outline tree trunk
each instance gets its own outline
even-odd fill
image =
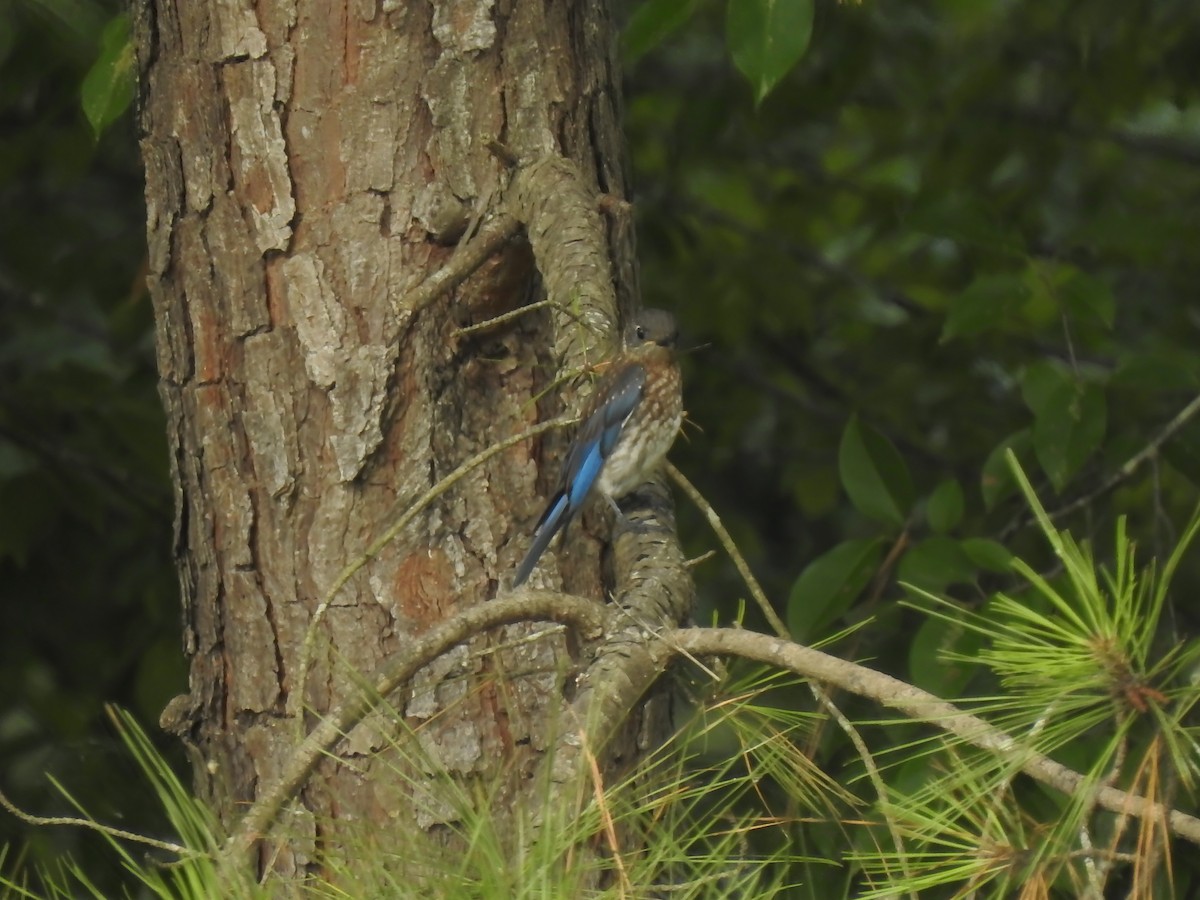
[[[565,434],[523,441],[462,476],[339,586],[341,575],[428,489],[478,452],[576,404],[588,381],[555,382],[609,352],[619,316],[636,302],[611,26],[606,3],[539,0],[320,3],[309,0],[141,0],[135,15],[143,89],[141,123],[161,391],[169,422],[177,505],[175,544],[185,601],[185,650],[191,661],[190,694],[171,703],[163,718],[193,749],[198,786],[228,827],[275,781],[300,737],[393,655],[454,612],[495,597],[509,581],[559,467]],[[455,820],[456,810],[436,789],[445,776],[503,782],[495,812],[518,808],[548,750],[578,670],[592,658],[560,634],[514,644],[534,626],[515,625],[478,635],[427,665],[392,702],[419,745],[423,766],[398,776],[395,716],[371,715],[319,763],[260,852],[282,879],[306,876],[364,826],[383,843]],[[600,233],[602,267],[576,275],[550,261],[560,232],[538,177],[510,187],[547,159],[559,178],[579,177],[589,200],[578,227]],[[602,602],[614,585],[601,562],[606,515],[597,510],[541,568],[545,582]],[[473,267],[462,263],[477,230],[505,236],[510,213],[527,227]],[[621,719],[656,674],[646,671],[603,701]],[[554,305],[475,333],[456,330],[522,307],[547,292]],[[656,615],[677,621],[687,604],[687,588],[675,588]],[[431,288],[427,279],[448,268],[471,274],[449,290]],[[638,748],[633,724],[609,752],[630,759]],[[682,585],[677,548],[667,545],[669,578]],[[607,228],[594,200],[609,195]]]

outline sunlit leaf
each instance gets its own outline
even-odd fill
[[[111,20],[101,34],[99,55],[84,79],[81,88],[81,98],[84,111],[97,137],[129,108],[135,94],[135,54],[129,16],[121,13]]]
[[[761,102],[805,53],[811,39],[814,11],[814,0],[728,0],[726,21],[726,40],[736,67],[752,84],[756,105]]]

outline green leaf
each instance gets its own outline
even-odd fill
[[[1095,384],[1077,385],[1070,397],[1064,397],[1063,411],[1068,414],[1060,419],[1049,416],[1033,427],[1033,447],[1051,479],[1060,491],[1100,445],[1108,428],[1108,403],[1105,399],[1104,390]]]
[[[794,639],[803,643],[819,635],[824,627],[844,613],[867,585],[878,567],[884,544],[881,538],[846,541],[836,546],[807,565],[792,587],[788,605],[788,627]]]
[[[134,97],[136,84],[134,46],[132,41],[129,15],[119,14],[106,25],[101,35],[99,55],[82,82],[81,95],[83,109],[97,137],[128,109]]]
[[[1023,429],[1006,438],[991,451],[982,467],[981,476],[981,492],[985,507],[989,512],[1002,500],[1015,493],[1016,483],[1007,464],[1005,453],[1010,448],[1021,458],[1025,457],[1032,447],[1032,435],[1030,429]]]
[[[907,551],[900,562],[897,571],[897,579],[933,593],[939,593],[951,584],[960,583],[968,584],[974,582],[976,573],[975,567],[958,542],[952,539],[943,537],[933,537],[919,543]]]
[[[951,478],[940,483],[931,495],[926,504],[926,517],[933,531],[943,535],[956,527],[962,519],[965,503],[963,491],[956,479]]]
[[[625,62],[631,65],[649,51],[660,44],[671,34],[691,18],[699,4],[699,0],[646,0],[635,9],[621,36]]]
[[[1057,288],[1057,296],[1064,311],[1073,319],[1098,322],[1107,329],[1111,329],[1115,320],[1116,300],[1108,283],[1098,278],[1078,270],[1072,270]]]
[[[943,343],[959,337],[969,337],[1010,326],[1019,313],[1029,294],[1028,286],[1018,274],[1005,273],[978,276],[964,291],[951,301],[940,339]]]
[[[1026,267],[1025,278],[1029,299],[1022,310],[1024,320],[1036,330],[1054,324],[1065,318],[1070,325],[1099,326],[1106,330],[1112,330],[1116,311],[1116,300],[1108,283],[1069,264],[1049,261],[1044,259],[1031,259]]]
[[[839,451],[839,472],[842,483],[853,505],[868,518],[898,527],[903,525],[915,500],[911,477],[903,459],[890,441],[876,430],[860,423],[857,416],[852,416],[843,433]]]
[[[945,659],[945,654],[951,652],[969,656],[981,643],[981,638],[976,633],[957,623],[938,617],[929,617],[918,630],[912,641],[909,651],[909,670],[912,681],[915,685],[940,697],[952,698],[959,697],[978,668],[961,661]]]
[[[1022,376],[1022,398],[1037,419],[1054,412],[1057,396],[1065,386],[1071,385],[1073,380],[1070,374],[1058,365],[1049,361],[1042,360],[1028,366]]]
[[[726,21],[726,41],[736,67],[750,82],[754,90],[756,106],[762,101],[804,54],[810,42],[814,12],[814,0],[728,0]]]
[[[987,571],[1004,574],[1010,571],[1013,554],[1003,545],[996,541],[984,538],[971,538],[960,541],[960,546],[967,557],[974,565]]]
[[[1106,402],[1103,390],[1098,386],[1082,382],[1061,366],[1043,360],[1028,367],[1022,379],[1022,396],[1034,415],[1033,446],[1039,462],[1057,490],[1061,491],[1072,474],[1078,470],[1103,439],[1106,428]]]

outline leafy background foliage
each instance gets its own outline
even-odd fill
[[[1045,600],[1008,572],[1015,553],[1058,583],[1064,576],[1011,476],[1003,451],[1012,447],[1051,513],[1095,493],[1198,395],[1196,200],[1200,180],[1200,8],[1188,3],[928,2],[817,5],[808,51],[764,97],[764,73],[737,73],[729,64],[733,24],[714,4],[686,4],[687,20],[641,56],[634,29],[627,116],[635,160],[644,291],[648,302],[678,307],[693,344],[686,374],[691,429],[672,457],[717,507],[798,640],[827,641],[866,622],[830,647],[949,698],[1001,691],[995,675],[971,663],[988,629],[963,623],[1000,614],[992,596],[1001,589],[1046,615]],[[1116,517],[1125,514],[1143,555],[1164,559],[1183,530],[1198,494],[1200,426],[1190,420],[1133,474],[1056,521],[1110,559]],[[1193,594],[1200,574],[1192,554],[1183,558],[1155,652],[1196,634]],[[710,561],[696,571],[706,620],[733,614],[745,590],[727,561]],[[850,741],[830,728],[816,754],[826,771],[862,772]],[[956,613],[932,618],[901,603],[918,589],[948,595]],[[930,778],[929,760],[916,760],[886,776],[901,794]],[[681,509],[685,544],[698,554],[714,543],[701,517]],[[871,747],[899,746],[913,731],[867,729]],[[1016,787],[1027,810],[1046,810],[1045,793]],[[870,705],[842,697],[843,708],[859,720],[879,715]],[[1061,756],[1087,768],[1086,746],[1058,747]],[[1176,868],[1179,896],[1196,873]]]
[[[690,3],[688,20],[632,66],[628,116],[636,166],[645,293],[649,301],[678,307],[698,349],[688,359],[688,409],[695,424],[674,457],[720,509],[777,599],[807,576],[809,590],[791,592],[791,620],[805,620],[813,594],[839,608],[829,627],[870,611],[879,618],[877,651],[904,672],[896,577],[980,600],[1007,555],[993,540],[1036,558],[1042,547],[1003,461],[1003,448],[1013,446],[1052,511],[1093,490],[1143,447],[1194,397],[1198,383],[1194,196],[1200,185],[1200,38],[1196,6],[1172,1],[1137,9],[1116,3],[1007,3],[983,1],[818,6],[809,51],[757,106],[762,76],[739,78],[729,65],[720,8]],[[1061,523],[1104,540],[1118,511],[1157,552],[1168,546],[1195,499],[1200,428],[1192,424],[1169,441],[1151,465]],[[740,592],[731,565],[708,563],[699,580],[714,607]],[[710,541],[694,518],[693,548]]]
[[[1012,554],[1061,579],[1003,458],[1014,449],[1050,512],[1091,496],[1058,523],[1110,555],[1117,515],[1124,515],[1145,556],[1165,557],[1187,521],[1200,479],[1200,424],[1189,422],[1116,489],[1096,492],[1200,392],[1197,224],[1200,188],[1200,8],[1188,0],[1132,4],[1109,0],[940,0],[852,5],[808,0],[650,0],[626,3],[627,126],[633,153],[645,300],[677,310],[695,350],[685,359],[690,427],[672,457],[719,510],[796,637],[811,644],[859,627],[832,647],[948,697],[997,689],[992,676],[969,663],[1000,589],[1035,608],[1042,601],[1008,571]],[[42,773],[53,772],[96,814],[154,828],[150,813],[124,795],[100,703],[117,700],[148,724],[182,685],[163,425],[155,394],[150,309],[142,284],[144,214],[124,69],[129,63],[118,4],[93,0],[20,0],[0,7],[0,223],[0,679],[0,770],[13,799],[42,812],[61,810]],[[745,592],[730,563],[715,559],[697,569],[704,621],[736,617]],[[78,848],[78,834],[26,830],[0,816],[0,840],[28,841],[44,856]],[[809,750],[826,771],[856,772],[854,751],[835,729],[825,729]],[[1169,643],[1195,634],[1196,615],[1186,602],[1168,607],[1162,639]],[[699,554],[714,544],[700,516],[682,507],[684,542]],[[926,591],[951,599],[936,617],[922,615],[899,602]],[[1189,598],[1200,586],[1196,563],[1182,558],[1172,597]],[[876,746],[912,737],[901,729],[868,733]],[[901,768],[895,782],[920,784],[929,774]],[[810,697],[780,691],[779,701],[808,708]],[[1196,876],[1177,853],[1177,884]],[[870,718],[872,709],[842,698],[846,710]]]
[[[164,421],[157,399],[151,310],[141,270],[145,249],[140,166],[129,115],[97,139],[81,108],[81,86],[99,53],[120,4],[86,1],[0,4],[0,211],[0,685],[0,764],[5,792],[26,808],[57,815],[71,811],[44,773],[55,775],[97,815],[155,828],[153,797],[141,799],[120,776],[137,777],[101,709],[105,701],[118,701],[152,724],[166,701],[186,685],[179,646],[178,586],[170,564],[172,502],[168,482]],[[31,830],[0,814],[0,843],[32,841],[34,852],[47,859],[101,845],[75,830]]]

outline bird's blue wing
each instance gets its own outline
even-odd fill
[[[568,454],[561,485],[543,514],[535,531],[531,547],[514,576],[514,588],[524,582],[555,535],[564,530],[586,500],[607,459],[619,440],[623,427],[641,399],[646,381],[646,371],[640,364],[627,364],[610,371],[598,387],[588,407],[587,413]]]
[[[638,363],[624,365],[613,371],[602,381],[588,406],[588,411],[568,455],[564,472],[564,486],[574,509],[582,505],[600,473],[605,461],[615,448],[625,424],[642,398],[647,376],[646,370]]]

